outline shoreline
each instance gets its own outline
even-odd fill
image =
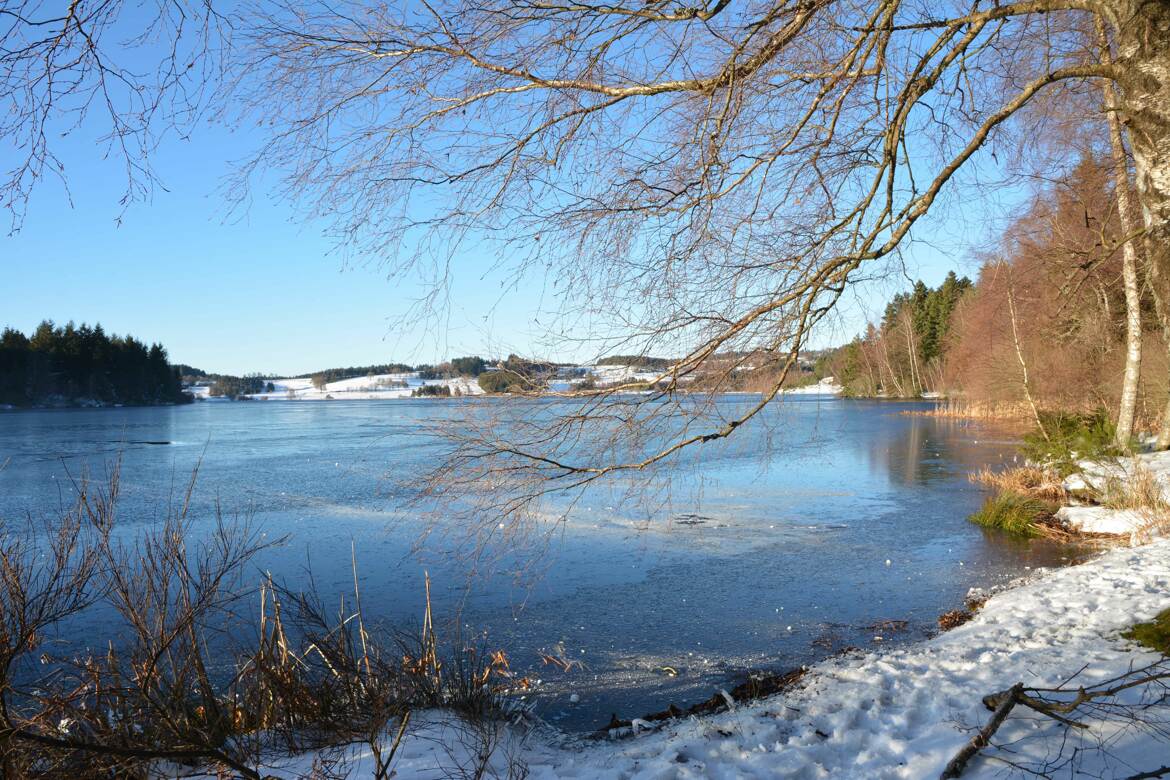
[[[111,409],[187,407],[207,404],[243,404],[247,405],[358,402],[456,402],[518,399],[523,400],[560,400],[586,397],[587,396],[555,392],[538,394],[482,393],[471,393],[460,396],[413,396],[402,394],[355,393],[351,395],[341,394],[329,397],[276,397],[250,396],[242,398],[214,397],[199,397],[189,402],[174,402],[155,404],[130,404],[96,403],[21,405],[0,404],[0,411],[93,410]],[[856,399],[820,389],[814,390],[797,389],[780,391],[779,397],[797,396],[815,398],[851,400],[880,400],[911,404],[915,399]],[[763,396],[763,392],[743,391],[725,391],[715,394],[719,396]],[[625,391],[611,394],[616,396],[649,395],[649,391]],[[693,391],[695,395],[705,395],[707,391]],[[691,394],[692,391],[681,391],[680,394]]]
[[[89,399],[84,399],[76,402],[66,403],[40,403],[23,405],[0,403],[0,411],[22,411],[114,409],[135,408],[161,408],[191,406],[196,401],[172,401],[156,403],[142,403],[100,402]]]
[[[929,639],[893,648],[831,658],[812,666],[786,693],[734,706],[724,713],[652,723],[633,722],[634,738],[588,740],[544,727],[506,726],[492,766],[505,774],[510,761],[522,761],[532,778],[625,776],[629,777],[786,776],[852,778],[936,778],[951,758],[990,717],[981,698],[1021,682],[1026,686],[1054,686],[1081,673],[1084,684],[1107,679],[1160,657],[1121,637],[1120,632],[1170,606],[1170,539],[1160,539],[1144,545],[1111,549],[1081,564],[1043,571],[993,594],[969,622]],[[1089,732],[1068,735],[1080,748],[1077,771],[1105,773],[1117,767],[1126,776],[1159,768],[1162,746],[1152,736],[1089,720]],[[428,713],[420,728],[404,738],[395,766],[399,778],[441,777],[460,761],[459,724],[439,713]],[[1041,760],[1063,727],[1019,713],[1006,721],[994,742],[1014,742],[1012,761]],[[972,761],[963,777],[987,777],[1005,769],[990,747]],[[292,777],[307,769],[317,754],[274,760],[270,768],[278,777]],[[370,757],[355,749],[350,756],[357,777],[370,767]],[[1112,739],[1109,757],[1092,749],[1099,737]]]

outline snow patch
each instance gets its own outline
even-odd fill
[[[1137,511],[1112,509],[1100,506],[1068,506],[1059,508],[1055,516],[1060,521],[1070,528],[1083,533],[1122,535],[1132,535],[1141,531],[1149,524],[1149,520]]]
[[[1085,460],[1077,462],[1078,472],[1065,479],[1064,485],[1067,490],[1094,490],[1100,492],[1107,491],[1111,483],[1122,482],[1132,479],[1139,470],[1148,471],[1153,477],[1161,490],[1163,498],[1170,502],[1170,450],[1137,454],[1131,457],[1113,458],[1095,461]]]
[[[838,395],[844,392],[844,387],[835,382],[835,377],[825,377],[815,384],[794,388],[784,389],[781,393],[795,395]]]

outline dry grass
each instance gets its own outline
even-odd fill
[[[1030,466],[1008,468],[998,472],[985,468],[968,476],[971,482],[995,489],[995,494],[987,499],[983,507],[969,519],[976,524],[1031,538],[1044,538],[1062,542],[1087,540],[1088,536],[1071,530],[1055,519],[1054,515],[1058,508],[1071,502],[1071,498],[1059,474],[1055,470]]]
[[[116,466],[105,488],[83,480],[75,485],[78,496],[74,509],[45,528],[14,526],[0,519],[0,778],[146,777],[159,762],[180,762],[210,774],[260,780],[271,752],[336,751],[364,742],[374,760],[373,780],[388,779],[413,711],[438,708],[454,712],[472,764],[454,774],[482,777],[502,736],[503,690],[518,686],[502,653],[465,645],[457,635],[441,643],[434,626],[428,581],[422,625],[416,631],[366,630],[355,563],[353,598],[328,609],[314,593],[290,590],[265,578],[258,591],[246,582],[250,563],[265,544],[249,526],[219,519],[208,536],[193,534],[187,513],[194,482],[160,524],[125,542],[113,536],[119,482]],[[99,649],[58,653],[52,637],[73,629],[73,620],[103,606],[113,614],[103,622],[112,636],[92,635],[85,644]],[[254,634],[242,604],[258,595],[261,610]]]
[[[1050,516],[1052,507],[1070,505],[1074,497],[1064,487],[1059,473],[1049,468],[1022,466],[996,472],[985,468],[968,476],[971,482],[992,488],[997,492],[973,519],[977,523],[1035,537],[1043,537],[1063,542],[1082,541],[1096,542],[1115,539],[1109,535],[1080,533],[1068,528]],[[1108,477],[1103,489],[1075,496],[1110,509],[1134,511],[1147,520],[1137,535],[1142,539],[1170,533],[1170,507],[1154,474],[1135,460],[1125,476]]]
[[[1161,486],[1153,472],[1143,466],[1135,459],[1130,470],[1125,477],[1111,477],[1106,480],[1105,486],[1098,499],[1099,504],[1111,509],[1134,511],[1144,518],[1145,523],[1137,534],[1145,539],[1158,535],[1164,535],[1170,532],[1170,503],[1166,499]]]
[[[973,401],[965,400],[949,399],[929,409],[902,412],[910,416],[942,418],[989,420],[1034,421],[1034,412],[1027,403],[1016,402]]]
[[[999,472],[985,468],[968,476],[971,482],[987,486],[1002,492],[1008,491],[1065,505],[1069,499],[1068,491],[1064,488],[1059,474],[1049,469],[1027,466],[1010,468]]]

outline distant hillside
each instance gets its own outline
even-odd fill
[[[676,362],[672,359],[638,355],[614,355],[597,360],[596,366],[620,365],[635,368],[643,368],[660,370],[668,368]]]
[[[292,378],[309,379],[319,377],[325,382],[331,382],[363,376],[414,372],[415,368],[405,364],[397,363],[362,366],[355,366],[340,368],[331,368],[320,371],[297,375]]]

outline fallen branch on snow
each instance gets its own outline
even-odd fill
[[[991,739],[1017,706],[1024,706],[1069,728],[1089,730],[1089,719],[1130,721],[1170,741],[1170,716],[1159,717],[1154,711],[1158,706],[1170,710],[1170,660],[1164,659],[1091,686],[1068,687],[1067,683],[1055,688],[1027,688],[1018,682],[1010,688],[984,697],[983,704],[994,713],[987,723],[955,755],[943,770],[939,780],[949,780],[960,776],[972,758],[991,743]],[[1134,777],[1160,777],[1167,771],[1164,767]],[[1141,698],[1135,702],[1122,700],[1122,695],[1138,691]],[[1083,667],[1073,678],[1084,672]]]

